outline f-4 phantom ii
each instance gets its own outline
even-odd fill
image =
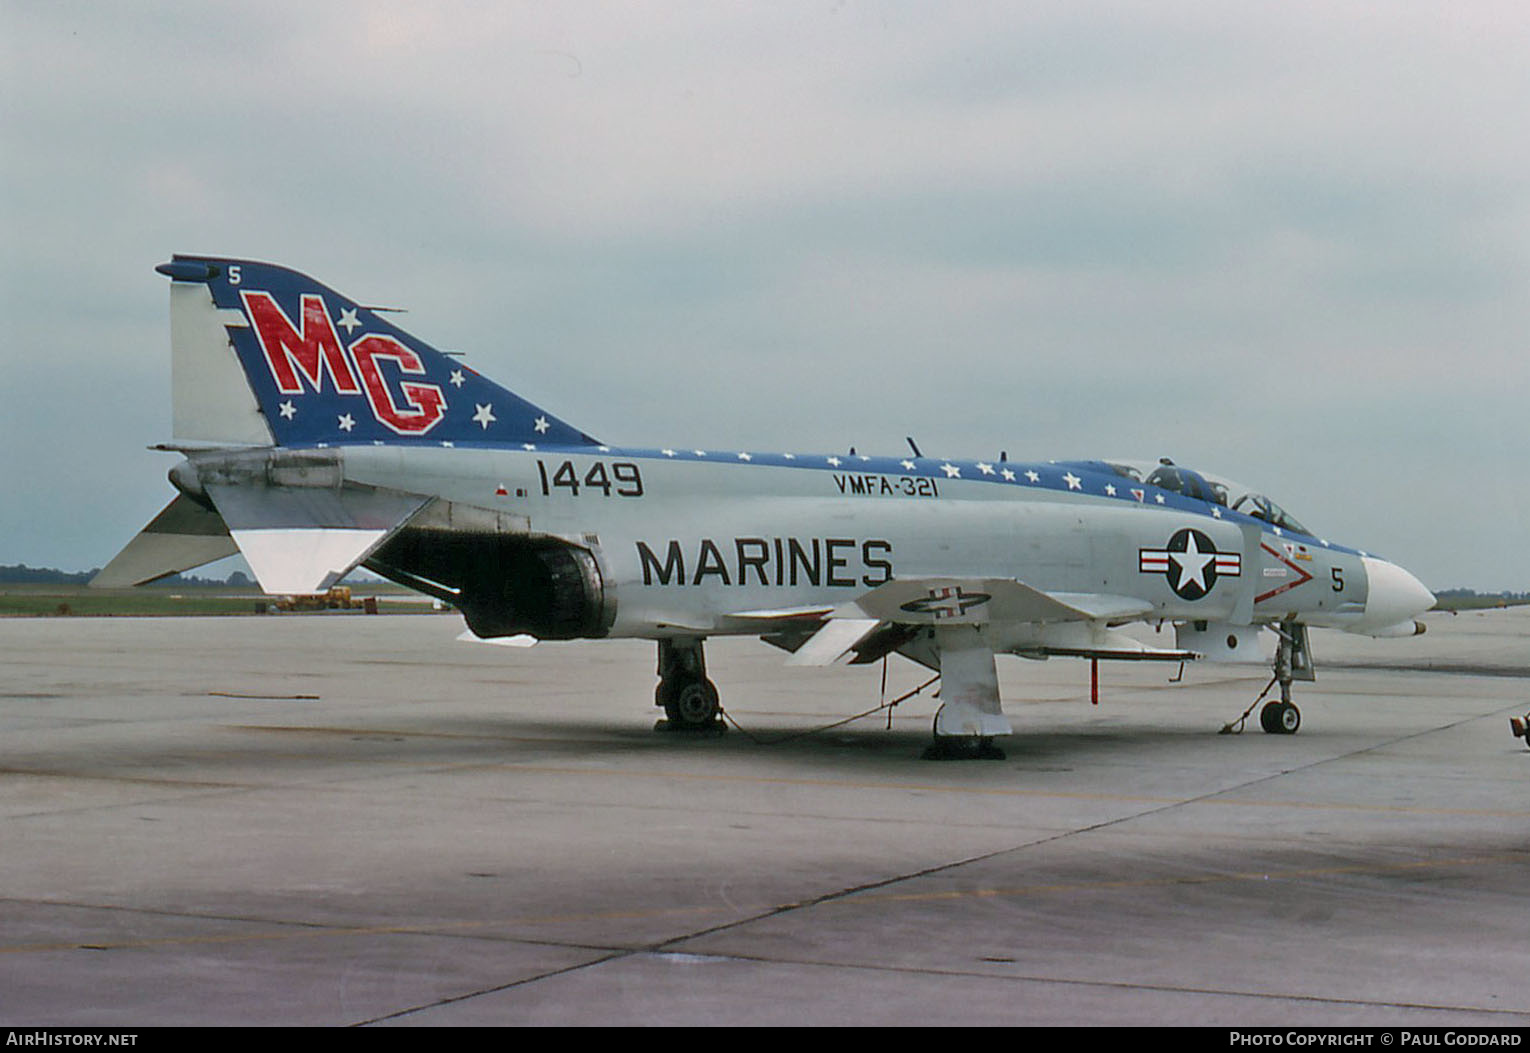
[[[791,652],[790,664],[869,663],[896,652],[939,672],[941,705],[933,725],[938,754],[995,755],[992,739],[1013,731],[1001,708],[994,656],[1263,661],[1260,628],[1275,630],[1274,678],[1282,690],[1260,713],[1265,731],[1291,734],[1300,724],[1290,685],[1312,677],[1309,626],[1380,636],[1412,635],[1435,597],[1401,566],[1315,535],[1267,497],[1231,481],[1170,463],[950,459],[905,457],[607,445],[406,333],[381,314],[295,271],[255,261],[179,255],[156,269],[170,279],[174,440],[160,447],[185,456],[169,473],[178,495],[94,580],[103,587],[139,584],[240,552],[267,593],[319,593],[358,566],[457,606],[476,637],[505,641],[638,637],[658,642],[657,700],[673,729],[715,727],[720,695],[708,676],[702,644],[711,635],[754,634]],[[1175,625],[1175,647],[1151,647],[1121,630],[1133,621]]]

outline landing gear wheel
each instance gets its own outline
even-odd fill
[[[719,733],[724,730],[717,687],[707,678],[702,638],[677,638],[658,640],[658,661],[657,670],[660,680],[655,692],[655,703],[664,709],[667,718],[656,725],[656,730],[683,732],[711,731]]]
[[[936,732],[931,743],[923,752],[922,759],[929,760],[1005,760],[1006,755],[991,736],[971,736],[943,735]],[[939,716],[938,711],[935,720],[938,728]]]
[[[1262,708],[1260,714],[1261,727],[1266,733],[1277,734],[1295,734],[1301,725],[1300,710],[1291,702],[1272,702]]]
[[[663,707],[671,730],[699,730],[715,728],[719,723],[720,703],[718,690],[710,680],[687,679],[679,682],[662,682],[658,690],[658,700]]]

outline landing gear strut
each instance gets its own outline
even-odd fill
[[[1291,686],[1294,679],[1314,680],[1315,676],[1308,647],[1307,626],[1289,621],[1275,628],[1278,642],[1273,668],[1275,679],[1280,684],[1281,699],[1266,704],[1260,711],[1261,728],[1268,734],[1295,734],[1301,725],[1301,712],[1291,700]]]
[[[1011,728],[1002,711],[993,649],[976,626],[959,625],[936,629],[934,635],[939,663],[942,705],[935,716],[932,742],[922,756],[928,760],[1004,759],[1005,754],[994,742],[995,736],[1011,734]]]
[[[706,676],[702,638],[661,639],[658,644],[658,673],[660,681],[655,691],[655,704],[664,709],[666,720],[660,724],[667,731],[702,731],[723,729],[718,689]]]

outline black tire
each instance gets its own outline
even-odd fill
[[[1299,729],[1301,721],[1300,711],[1294,704],[1283,702],[1270,702],[1261,709],[1260,716],[1261,727],[1268,734],[1294,734]]]
[[[1260,723],[1264,732],[1272,734],[1280,733],[1280,712],[1281,703],[1272,701],[1266,704],[1260,711]]]
[[[660,696],[667,717],[672,727],[683,729],[698,729],[711,727],[716,724],[720,710],[719,693],[710,680],[688,680],[676,681],[668,691],[661,685]]]

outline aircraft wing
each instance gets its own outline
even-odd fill
[[[912,625],[1058,622],[1129,619],[1151,610],[1150,604],[1132,597],[1076,593],[1048,593],[1013,579],[975,579],[929,578],[921,579],[899,579],[885,583],[835,613],[835,617],[853,617],[855,612],[887,622]]]
[[[1012,651],[1036,659],[1057,655],[1103,658],[1178,660],[1196,657],[1194,651],[1155,648],[1111,628],[1112,624],[1134,619],[1152,610],[1151,604],[1133,597],[1082,593],[1048,593],[1013,579],[928,578],[891,580],[832,612],[811,635],[798,640],[771,640],[793,650],[791,665],[861,664],[898,650],[922,662],[918,638],[927,630],[941,631],[959,626],[990,627],[1000,633],[1011,632],[1016,638]]]

